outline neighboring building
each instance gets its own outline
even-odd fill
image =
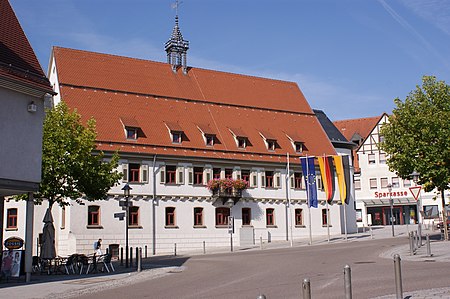
[[[10,207],[3,213],[5,197],[37,191],[41,180],[42,140],[44,112],[44,101],[47,94],[49,99],[53,91],[29,43],[11,6],[7,0],[0,0],[0,112],[0,136],[1,142],[0,153],[0,233],[4,229],[15,235],[20,226],[24,231],[25,225],[25,209],[20,211],[14,207]],[[3,245],[3,239],[1,233],[0,241]],[[6,215],[5,220],[2,215]]]
[[[322,110],[315,109],[313,110],[317,117],[321,125],[335,149],[338,154],[340,155],[352,157],[353,153],[353,150],[357,147],[355,143],[347,141],[347,139],[333,123]],[[351,193],[350,200],[346,212],[347,219],[353,220],[347,222],[347,231],[353,232],[357,230],[355,219],[356,219],[356,210],[355,193],[355,189],[353,185],[353,181],[351,181],[351,188],[350,186]],[[352,178],[354,175],[354,171],[353,162],[350,158],[351,176]],[[339,192],[336,192],[335,196],[339,197]],[[344,219],[344,215],[340,215],[342,220]],[[338,198],[337,198],[338,204],[340,203]]]
[[[411,179],[401,179],[395,173],[390,171],[386,163],[388,156],[378,148],[378,144],[382,141],[383,137],[380,133],[380,128],[390,120],[385,113],[377,117],[345,120],[333,122],[345,137],[359,145],[354,152],[355,169],[354,182],[356,198],[356,207],[358,226],[379,225],[390,225],[390,198],[393,200],[394,225],[416,224],[419,220],[426,225],[438,221],[440,210],[439,201],[436,201],[437,193],[421,191],[419,197],[421,204],[420,208],[409,188],[417,186]]]
[[[232,242],[239,246],[252,245],[262,237],[264,241],[287,240],[291,238],[290,230],[294,239],[307,238],[309,233],[305,185],[299,160],[303,156],[335,155],[336,151],[296,83],[188,67],[186,54],[189,44],[181,35],[177,19],[171,38],[165,45],[169,63],[163,63],[58,47],[53,48],[49,69],[49,78],[58,94],[55,98],[56,102],[62,100],[82,115],[82,121],[94,117],[97,125],[97,147],[109,156],[117,150],[120,155],[119,170],[124,174],[120,184],[111,189],[107,200],[94,202],[83,201],[83,205],[73,203],[64,209],[53,206],[56,231],[57,253],[63,255],[78,252],[93,253],[92,243],[100,237],[113,253],[117,253],[117,247],[124,246],[125,222],[113,217],[115,213],[123,212],[118,203],[124,200],[123,186],[127,183],[132,187],[129,223],[130,231],[130,246],[148,246],[150,253],[172,252],[175,242],[179,250],[200,249],[205,241],[207,246],[229,246],[228,216],[234,216],[235,231]],[[328,215],[324,205],[311,209],[312,236],[327,235],[327,220],[332,235],[340,235],[343,231],[342,205],[332,204]],[[244,179],[250,186],[240,194],[212,194],[205,185],[213,178]],[[356,231],[354,206],[349,204],[348,227],[350,233]],[[319,178],[319,201],[325,199]],[[290,168],[287,174],[287,153],[290,157]],[[291,182],[291,189],[287,192],[287,181]],[[288,192],[291,204],[287,202]],[[340,202],[336,195],[334,202]]]

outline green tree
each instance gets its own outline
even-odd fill
[[[420,173],[419,183],[427,193],[435,188],[441,193],[442,210],[445,211],[445,204],[444,191],[449,189],[450,177],[450,86],[443,81],[438,81],[432,76],[424,76],[422,80],[422,86],[418,86],[402,101],[398,98],[394,100],[396,107],[389,119],[389,123],[382,127],[381,133],[384,137],[384,141],[379,145],[389,156],[387,163],[391,171],[396,172],[400,177],[407,179],[414,170]],[[448,239],[447,226],[444,225],[446,241]]]
[[[97,152],[95,143],[96,135],[95,119],[89,119],[83,127],[80,115],[75,111],[70,112],[65,102],[60,102],[57,106],[47,112],[44,122],[43,137],[42,177],[38,193],[35,194],[35,200],[38,204],[47,199],[50,208],[56,203],[61,206],[69,204],[65,201],[68,197],[79,202],[81,197],[91,201],[98,200],[106,198],[108,190],[117,183],[121,176],[116,170],[119,158],[116,152],[109,161],[105,161],[103,152]]]

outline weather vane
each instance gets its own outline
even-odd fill
[[[179,6],[184,2],[182,1],[176,0],[176,2],[171,5],[172,8],[176,10],[176,14],[178,17],[178,10]]]

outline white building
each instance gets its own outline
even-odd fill
[[[52,207],[57,231],[56,246],[59,255],[93,252],[92,243],[100,237],[113,254],[117,254],[117,248],[125,243],[125,223],[113,215],[122,212],[119,202],[124,200],[123,186],[127,183],[131,186],[129,229],[130,247],[148,247],[149,255],[172,251],[176,242],[178,250],[201,249],[204,241],[207,246],[229,246],[228,216],[234,216],[235,232],[232,236],[234,244],[241,246],[252,245],[262,237],[264,242],[308,238],[310,229],[313,237],[327,235],[328,229],[333,236],[343,234],[345,225],[349,234],[357,231],[353,202],[346,206],[347,220],[343,215],[343,206],[339,204],[338,191],[328,213],[325,204],[308,210],[305,187],[299,158],[305,156],[336,155],[336,151],[296,83],[195,68],[186,66],[186,54],[189,44],[182,38],[177,19],[171,38],[166,44],[168,63],[163,63],[58,47],[53,48],[49,69],[49,78],[58,94],[54,101],[63,101],[81,114],[83,122],[93,116],[97,123],[97,147],[109,156],[117,150],[120,155],[119,170],[124,174],[120,184],[111,189],[106,200],[93,202],[83,201],[83,206],[73,202],[65,208]],[[245,179],[250,186],[239,195],[212,196],[206,185],[213,178]],[[40,231],[43,212],[36,218],[36,231]],[[324,203],[325,195],[320,189],[320,174],[318,200]],[[290,158],[289,175],[287,171],[287,154]],[[10,206],[22,204],[10,202]]]
[[[421,191],[417,201],[410,189],[418,186],[411,179],[401,179],[395,173],[390,171],[386,163],[386,153],[378,149],[378,145],[382,138],[379,132],[382,125],[388,121],[388,114],[375,117],[345,120],[333,122],[346,138],[359,145],[354,154],[355,175],[354,180],[356,199],[356,207],[358,226],[363,227],[370,225],[391,225],[390,218],[390,199],[393,199],[393,207],[394,225],[415,224],[419,221],[427,226],[438,222],[441,211],[440,196],[434,192],[427,192]]]

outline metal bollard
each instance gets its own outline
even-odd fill
[[[311,299],[310,278],[306,278],[303,280],[302,287],[303,295],[303,299]]]
[[[351,269],[349,265],[346,265],[344,268],[344,279],[345,297],[347,299],[352,299],[352,294],[351,275]]]
[[[415,245],[416,251],[419,247],[420,249],[419,242],[419,236],[418,231],[415,231]]]
[[[203,243],[203,254],[206,254],[206,245],[204,240]]]
[[[133,261],[133,249],[134,248],[130,247],[129,254],[130,255],[129,262],[129,266],[132,267]]]
[[[260,294],[256,299],[266,299],[266,296],[264,294]]]
[[[374,239],[373,230],[371,225],[370,229],[371,239]]]
[[[262,236],[260,236],[260,249],[262,250],[263,249],[263,245]]]
[[[135,251],[136,263],[136,268],[138,265],[138,261],[139,249],[137,246]]]
[[[177,245],[178,244],[174,243],[174,256],[177,256]]]
[[[427,234],[426,237],[427,252],[427,256],[430,257],[432,256],[431,249],[429,234]]]
[[[137,272],[141,272],[142,268],[142,248],[139,248],[137,256]]]
[[[106,248],[106,254],[109,254],[109,250],[110,249]]]
[[[123,266],[123,247],[121,247],[120,254],[120,266]]]
[[[396,293],[396,298],[399,299],[403,299],[402,279],[401,270],[401,259],[399,255],[395,253],[394,258],[395,277]]]
[[[146,260],[148,256],[147,253],[147,245],[145,245],[145,256]]]
[[[420,222],[418,225],[418,233],[419,241],[418,239],[419,243],[419,248],[421,248],[422,244],[422,228]]]
[[[409,238],[410,254],[411,256],[414,255],[414,251],[412,237],[412,233],[413,232],[409,233]]]

